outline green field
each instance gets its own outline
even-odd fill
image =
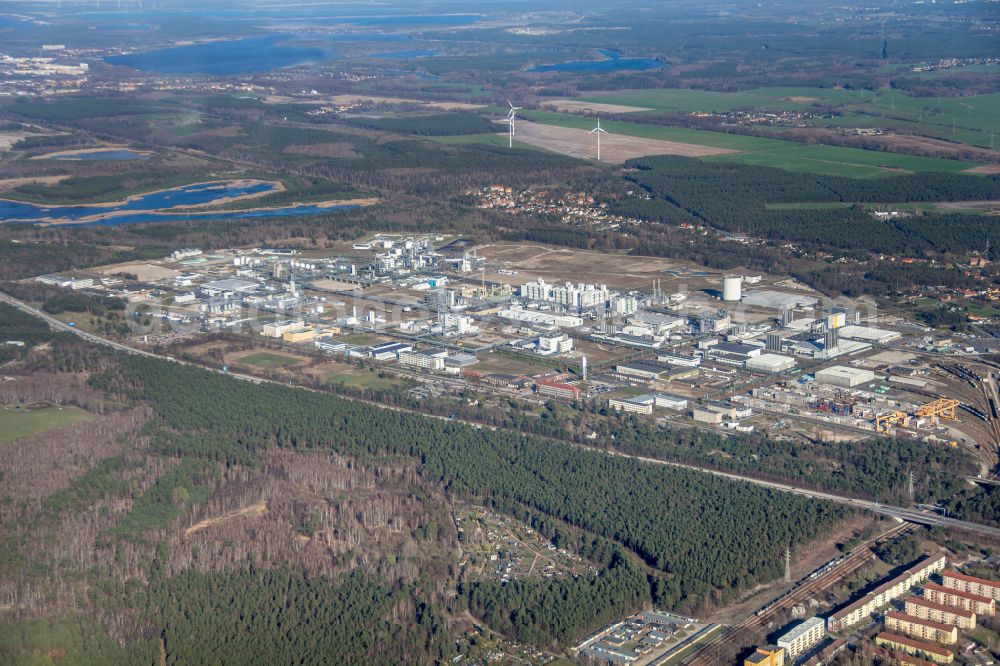
[[[52,407],[30,410],[15,410],[11,408],[0,409],[0,442],[7,442],[24,437],[71,425],[75,423],[95,420],[95,416],[76,407],[64,406],[66,407]]]
[[[296,365],[302,362],[301,360],[293,357],[267,352],[261,352],[238,359],[239,363],[250,365],[265,369],[272,369],[286,367]]]
[[[612,120],[602,121],[602,127],[613,133],[736,150],[740,153],[703,158],[710,161],[731,162],[774,167],[792,171],[861,178],[869,178],[903,172],[961,172],[978,165],[978,163],[824,145],[808,145],[786,140],[765,138]],[[593,126],[593,120],[585,117],[552,112],[527,111],[523,114],[528,119],[546,124],[590,130]]]
[[[1000,129],[1000,93],[963,97],[947,97],[929,98],[915,97],[886,86],[878,91],[835,88],[766,88],[730,93],[685,89],[629,90],[587,96],[579,99],[586,101],[651,108],[656,113],[727,112],[737,110],[802,110],[836,108],[839,116],[815,119],[816,126],[875,127],[913,131],[929,136],[987,148],[1000,147],[995,135]],[[640,115],[650,112],[635,112]]]
[[[791,171],[809,172],[860,178],[876,177],[903,172],[944,172],[959,173],[977,165],[973,163],[954,160],[823,145],[808,145],[788,142],[784,147],[728,155],[722,155],[705,158],[710,161],[733,162],[776,167]]]
[[[579,99],[586,101],[650,108],[660,112],[688,113],[695,112],[726,112],[736,110],[778,109],[797,110],[806,110],[815,104],[836,105],[854,101],[861,102],[863,98],[859,91],[834,88],[763,88],[735,93],[730,93],[685,89],[630,90],[587,96]]]

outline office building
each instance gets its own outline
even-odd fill
[[[445,361],[449,351],[443,349],[433,348],[420,351],[404,351],[399,353],[399,362],[404,365],[430,371],[442,371],[445,367]]]
[[[628,413],[644,414],[645,415],[652,414],[655,403],[655,396],[647,395],[628,398],[611,398],[608,402],[609,407],[618,411],[622,411]]]
[[[572,385],[560,382],[547,380],[536,380],[536,389],[539,395],[575,400],[579,398],[579,389]]]

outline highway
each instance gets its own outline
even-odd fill
[[[963,530],[989,537],[1000,539],[1000,528],[960,520],[943,516],[927,511],[885,504],[879,502],[842,496],[827,492],[803,488],[784,483],[682,463],[576,444],[580,448],[584,448],[613,456],[632,459],[649,464],[670,466],[710,474],[736,481],[754,484],[774,490],[811,498],[830,501],[856,509],[865,510],[922,525]],[[41,318],[55,329],[72,333],[92,343],[104,345],[123,352],[190,365],[196,365],[118,343],[71,326],[0,291],[0,300],[28,314]],[[255,376],[227,373],[232,377],[257,383],[284,383]],[[477,428],[485,425],[471,421],[462,421]],[[393,407],[399,411],[410,411],[427,416],[421,412]],[[383,408],[390,408],[383,405],[378,405]]]

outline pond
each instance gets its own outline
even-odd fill
[[[600,50],[599,52],[607,58],[599,60],[582,60],[531,67],[526,71],[533,72],[578,72],[595,73],[628,70],[645,70],[663,67],[665,63],[654,58],[644,58],[638,57],[622,58],[619,52],[611,50]]]
[[[0,221],[19,223],[68,223],[89,226],[115,226],[128,223],[268,218],[316,214],[357,207],[353,204],[334,205],[308,204],[234,211],[176,211],[177,207],[207,205],[277,191],[278,187],[275,183],[256,181],[235,181],[193,184],[130,197],[126,201],[81,205],[47,205],[0,199]]]

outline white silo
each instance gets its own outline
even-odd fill
[[[739,302],[742,297],[742,277],[737,275],[728,275],[723,278],[723,287],[722,294],[724,302]]]

